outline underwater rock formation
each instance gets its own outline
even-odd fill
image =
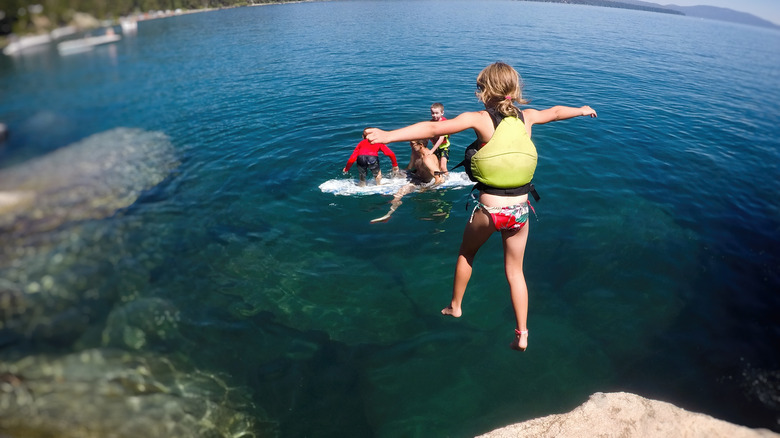
[[[140,286],[145,283],[144,266],[131,266],[118,249],[131,237],[109,221],[100,221],[135,202],[142,193],[163,181],[178,164],[173,146],[165,134],[129,128],[117,128],[87,138],[43,156],[0,171],[0,261],[0,347],[21,339],[40,339],[61,344],[73,343],[96,318],[103,318],[120,295],[133,295],[133,281]],[[109,271],[125,273],[129,285],[114,285],[102,274]],[[129,302],[133,297],[120,296]]]
[[[158,298],[142,298],[115,308],[109,316],[102,334],[102,345],[131,350],[139,350],[151,347],[160,348],[168,348],[185,342],[178,329],[179,311],[168,301]]]
[[[165,134],[127,128],[117,128],[93,136],[40,157],[10,168],[0,171],[0,235],[16,237],[52,230],[67,222],[103,218],[133,203],[142,192],[160,183],[177,164],[172,145]]]
[[[194,368],[188,360],[172,352],[186,341],[179,331],[179,310],[169,301],[143,292],[149,290],[150,269],[160,263],[157,254],[158,237],[142,215],[122,214],[141,194],[162,182],[178,164],[173,146],[165,134],[137,129],[118,128],[93,136],[49,154],[0,171],[0,365],[0,436],[12,438],[37,436],[78,437],[250,437],[278,435],[278,425],[252,403],[245,388],[232,387],[225,377]],[[30,345],[39,351],[55,346],[57,355],[30,354]]]
[[[61,438],[124,437],[193,437],[197,436],[246,438],[277,435],[277,424],[262,419],[267,416],[253,406],[243,388],[231,388],[221,376],[194,369],[167,357],[156,357],[146,354],[94,349],[59,357],[30,356],[14,361],[0,361],[0,435],[7,437],[56,436]]]

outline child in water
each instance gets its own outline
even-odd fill
[[[444,135],[433,137],[431,140],[433,146],[431,150],[437,158],[439,163],[439,170],[442,174],[446,174],[448,171],[447,166],[447,162],[449,158],[449,150],[450,144],[448,135]],[[443,104],[436,102],[430,107],[431,117],[431,121],[440,121],[447,120],[444,116],[444,111]]]
[[[407,167],[407,175],[409,182],[400,188],[396,193],[391,203],[391,207],[388,213],[381,217],[372,220],[371,223],[381,222],[389,219],[392,214],[402,203],[401,198],[407,194],[411,193],[419,188],[426,189],[440,184],[445,181],[438,171],[438,162],[436,158],[427,147],[427,139],[410,140],[411,154],[410,161]]]
[[[393,174],[398,174],[399,170],[395,154],[385,144],[379,143],[371,143],[366,138],[366,129],[363,132],[363,138],[355,148],[342,171],[344,173],[348,172],[353,163],[357,162],[359,174],[359,186],[366,186],[366,179],[367,171],[370,169],[378,186],[380,184],[382,175],[378,158],[378,152],[381,151],[391,159]]]
[[[477,187],[480,192],[477,205],[470,220],[466,225],[456,264],[451,303],[440,312],[455,317],[462,316],[462,302],[468,282],[471,276],[474,257],[479,249],[495,231],[499,231],[503,242],[505,272],[510,288],[510,294],[516,320],[515,337],[510,346],[514,349],[524,351],[528,344],[527,312],[528,308],[528,292],[523,270],[523,259],[529,231],[528,220],[529,207],[528,190],[499,189],[480,183]],[[532,177],[536,159],[536,151],[530,140],[533,125],[583,116],[596,117],[596,112],[588,106],[576,107],[556,106],[543,110],[528,109],[520,110],[514,103],[523,104],[528,103],[522,97],[522,86],[518,72],[509,65],[499,62],[488,66],[478,74],[476,96],[485,105],[486,111],[466,112],[450,120],[421,122],[391,131],[370,128],[366,130],[366,138],[373,143],[387,143],[454,134],[472,128],[477,136],[477,145],[484,145],[492,138],[498,124],[493,118],[517,118],[525,128],[514,135],[517,141],[529,143],[533,153],[533,167],[529,170]]]

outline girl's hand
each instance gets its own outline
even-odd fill
[[[582,116],[589,116],[593,118],[594,118],[598,117],[596,111],[591,108],[592,107],[586,105],[586,106],[581,107],[582,112]]]
[[[378,128],[367,128],[365,131],[366,135],[366,139],[368,139],[370,143],[374,144],[377,143],[388,143],[385,141],[386,137],[386,132]]]

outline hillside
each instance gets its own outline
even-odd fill
[[[687,16],[697,17],[757,26],[780,29],[780,26],[751,14],[735,11],[731,9],[709,6],[697,6],[685,7],[673,5],[668,5],[667,7],[683,12]]]
[[[736,23],[771,28],[780,29],[780,26],[751,14],[737,11],[731,9],[709,6],[693,6],[687,7],[670,4],[664,5],[638,0],[621,0],[617,1],[607,0],[520,0],[523,1],[530,1],[588,5],[606,7],[641,10],[654,12],[684,15],[692,17],[702,18]]]
[[[780,29],[780,26],[751,14],[737,11],[731,9],[711,6],[679,6],[672,4],[663,5],[639,0],[621,0],[621,2],[637,6],[660,8],[677,11],[687,16],[723,21],[770,28]]]

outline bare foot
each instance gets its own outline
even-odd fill
[[[448,307],[441,310],[442,315],[449,315],[457,318],[461,316],[463,311],[459,308],[456,309],[451,306],[448,306]]]
[[[521,331],[516,329],[515,332],[515,337],[514,341],[510,345],[510,347],[515,350],[521,351],[525,351],[528,345],[528,330]]]

